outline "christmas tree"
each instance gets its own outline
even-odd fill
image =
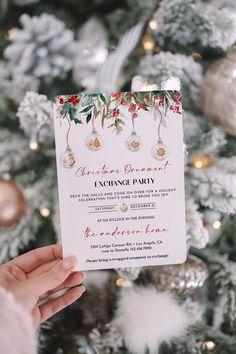
[[[232,0],[90,0],[47,1],[43,0],[5,0],[0,3],[1,36],[0,87],[0,259],[3,262],[33,248],[59,241],[60,223],[58,205],[52,109],[52,99],[57,95],[70,93],[75,101],[77,92],[112,92],[169,88],[170,78],[179,78],[183,95],[184,119],[184,135],[186,155],[185,181],[186,185],[186,219],[188,251],[187,261],[181,265],[88,272],[86,284],[87,292],[83,299],[44,324],[39,331],[40,353],[119,353],[200,354],[206,353],[235,354],[236,338],[236,166],[236,3]]]

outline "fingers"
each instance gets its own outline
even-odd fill
[[[53,299],[46,303],[38,307],[41,315],[41,322],[45,321],[46,320],[53,315],[60,311],[74,302],[81,297],[84,292],[85,292],[85,287],[83,286],[79,286],[81,287],[76,287],[69,290],[64,294],[62,295],[57,298]]]
[[[27,277],[30,278],[44,273],[50,270],[57,264],[61,261],[61,259],[57,259],[50,262],[48,262],[39,266],[32,271],[27,274]]]
[[[76,258],[73,256],[69,256],[58,263],[51,269],[47,272],[45,272],[37,276],[30,278],[26,281],[26,285],[29,291],[39,297],[62,284],[68,277],[72,272],[73,268],[76,263]]]
[[[61,290],[74,287],[80,285],[86,278],[86,274],[82,272],[72,272],[68,277],[62,284],[44,294],[40,297],[40,301],[41,300],[52,294],[53,294]]]
[[[62,259],[62,249],[61,245],[52,245],[33,250],[22,255],[9,262],[14,264],[20,268],[26,273],[30,272],[42,264],[58,259]]]

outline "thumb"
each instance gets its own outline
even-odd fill
[[[61,261],[51,269],[49,271],[39,275],[31,278],[27,280],[28,286],[33,292],[35,294],[39,297],[48,291],[53,289],[61,284],[65,281],[72,271],[77,261],[75,256],[69,256]]]

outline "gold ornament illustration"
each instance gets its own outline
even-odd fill
[[[156,144],[152,147],[151,152],[152,155],[155,160],[161,161],[165,160],[168,156],[168,149],[167,145],[164,144],[161,137],[161,126],[163,119],[163,114],[157,105],[155,108],[160,117],[160,120],[158,124],[157,133],[158,139]]]
[[[151,151],[153,158],[156,160],[162,161],[166,159],[168,155],[168,149],[166,145],[164,144],[163,143],[161,139],[159,139],[157,143],[157,144],[154,145]]]
[[[76,166],[78,159],[76,153],[73,152],[69,146],[68,146],[65,152],[61,154],[60,161],[63,167],[70,169],[74,168]]]
[[[102,140],[100,135],[98,135],[97,130],[94,128],[93,128],[91,133],[86,139],[86,144],[89,150],[92,151],[97,151],[101,149],[102,145]]]
[[[137,135],[136,131],[134,130],[133,130],[130,136],[127,137],[126,142],[126,147],[127,147],[129,151],[135,152],[139,150],[142,146],[142,144],[141,137]]]
[[[122,203],[120,207],[120,211],[123,212],[129,211],[128,210],[128,205],[124,203]]]
[[[69,143],[69,137],[71,126],[71,122],[69,118],[67,118],[68,124],[68,128],[66,136],[66,142],[67,146],[66,151],[62,153],[60,157],[60,161],[62,166],[68,169],[71,169],[75,167],[78,161],[78,159],[76,153],[72,151],[70,146]]]

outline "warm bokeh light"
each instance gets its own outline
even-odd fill
[[[191,159],[193,160],[190,161],[190,165],[194,167],[199,169],[202,168],[210,167],[213,164],[214,160],[211,156],[207,155],[200,155],[202,156],[197,156]]]
[[[38,150],[39,145],[37,141],[36,140],[32,140],[29,142],[29,146],[30,150],[34,150],[32,151]]]
[[[125,282],[123,278],[118,278],[116,281],[116,285],[120,287],[124,286],[124,284]]]
[[[212,225],[215,230],[219,229],[221,226],[221,222],[218,220],[217,220],[212,224],[214,225]]]
[[[42,207],[41,209],[40,207],[40,213],[44,218],[45,216],[45,218],[50,216],[50,209],[46,207]]]

